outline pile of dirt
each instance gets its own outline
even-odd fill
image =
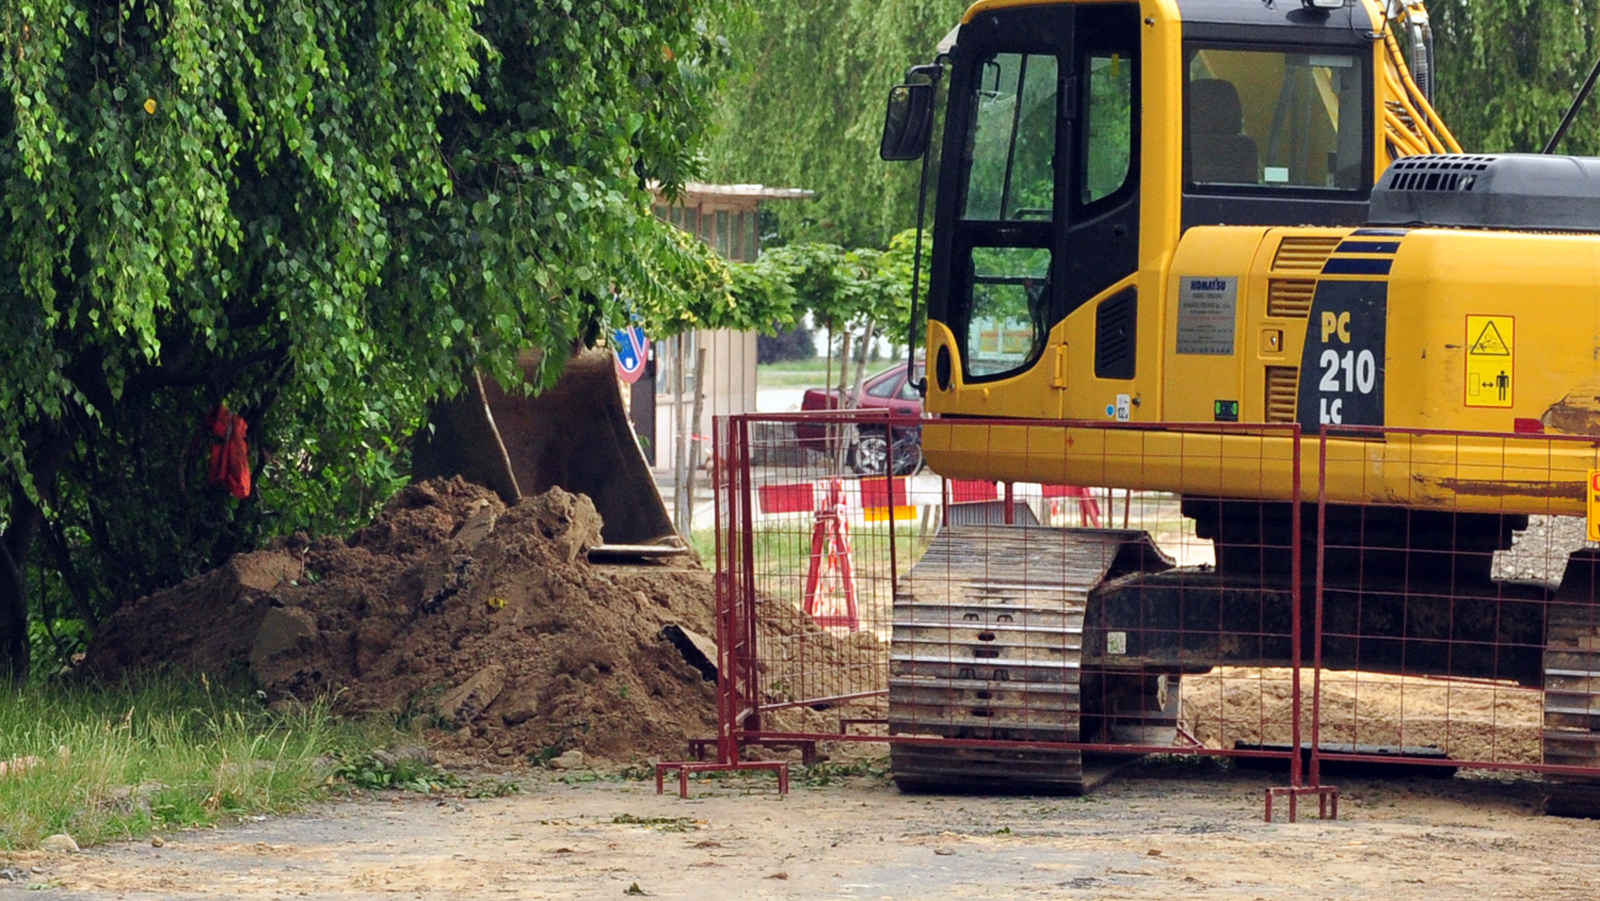
[[[1326,672],[1321,682],[1321,741],[1413,749],[1436,748],[1456,760],[1539,764],[1541,756],[1542,712],[1540,691],[1507,684],[1361,672]],[[1291,670],[1219,667],[1204,675],[1182,677],[1182,722],[1187,732],[1209,748],[1231,748],[1236,745],[1289,744],[1292,733],[1293,690]],[[1312,673],[1302,672],[1302,741],[1310,743]]]
[[[791,602],[757,594],[756,621],[760,653],[761,698],[764,704],[789,704],[803,700],[830,706],[840,699],[886,692],[890,644],[868,631],[849,632],[841,628],[826,629],[818,626],[813,618]]]
[[[374,523],[348,539],[293,540],[273,549],[237,557],[221,568],[131,604],[105,625],[85,664],[101,674],[164,665],[200,672],[224,672],[246,662],[257,685],[275,700],[329,698],[341,712],[419,715],[435,725],[441,758],[517,760],[575,750],[606,760],[635,760],[644,755],[682,756],[686,737],[709,735],[715,730],[715,687],[662,632],[669,625],[713,635],[712,575],[694,564],[625,566],[591,565],[585,551],[600,543],[600,520],[588,498],[556,489],[506,508],[491,491],[457,480],[418,483],[397,494]]]

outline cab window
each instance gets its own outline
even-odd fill
[[[1112,195],[1129,182],[1132,154],[1132,64],[1119,53],[1091,53],[1086,61],[1085,150],[1080,156],[1083,172],[1080,201],[1085,207]]]
[[[1058,70],[1056,57],[1041,54],[999,53],[987,58],[979,69],[974,100],[974,112],[968,146],[970,165],[962,215],[965,219],[990,221],[1049,220],[1053,212]]]
[[[1040,354],[1047,334],[1048,288],[1051,257],[1050,251],[1042,248],[974,248],[972,255],[972,292],[971,313],[963,349],[968,374],[977,377],[998,375],[1019,369]]]
[[[1203,47],[1190,49],[1186,69],[1185,104],[1186,177],[1191,186],[1246,186],[1269,190],[1357,190],[1363,185],[1365,83],[1363,66],[1355,54],[1338,52],[1301,52]]]

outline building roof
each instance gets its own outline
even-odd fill
[[[756,184],[714,184],[695,182],[687,182],[684,187],[685,196],[713,197],[764,200],[807,200],[815,197],[815,192],[808,189],[772,187]],[[661,187],[653,182],[651,186],[652,191],[659,193]]]

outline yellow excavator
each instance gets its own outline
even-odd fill
[[[1016,741],[1108,741],[1120,698],[1152,714],[1170,704],[1170,678],[1226,664],[1287,665],[1291,641],[1262,639],[1264,615],[1286,625],[1297,571],[1310,634],[1314,548],[1324,547],[1326,624],[1349,639],[1322,647],[1324,666],[1505,680],[1545,689],[1545,764],[1600,766],[1600,620],[1593,609],[1595,553],[1575,552],[1558,587],[1495,583],[1489,562],[1534,515],[1583,515],[1596,441],[1515,441],[1511,436],[1600,436],[1600,160],[1547,155],[1465,154],[1432,106],[1432,42],[1421,0],[1141,0],[1134,2],[983,0],[970,7],[929,64],[892,90],[882,147],[884,159],[921,160],[929,183],[938,98],[945,96],[927,306],[924,454],[932,470],[950,477],[1178,492],[1199,536],[1215,542],[1215,568],[1173,568],[1141,533],[1015,539],[945,530],[897,597],[890,689],[891,734]],[[1086,781],[1078,755],[1055,750],[959,751],[908,741],[894,744],[894,775],[905,788],[1080,791]],[[1027,567],[1050,576],[998,587],[985,574]],[[1077,428],[1029,420],[1101,421],[1154,428]],[[1307,494],[1295,495],[1294,423]],[[1299,568],[1289,545],[1297,516],[1304,534]],[[1317,488],[1326,490],[1325,535],[1317,536]],[[1242,590],[1269,601],[1229,606]]]

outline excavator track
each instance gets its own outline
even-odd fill
[[[1544,762],[1550,765],[1600,767],[1600,607],[1557,603],[1550,608],[1544,657],[1543,730]],[[1552,813],[1587,816],[1600,812],[1600,784],[1590,778],[1550,775],[1546,777],[1546,809]]]
[[[1600,605],[1596,604],[1596,590],[1600,585],[1600,549],[1579,549],[1570,556],[1560,585],[1546,615],[1543,665],[1543,760],[1547,765],[1600,767]],[[1545,811],[1552,814],[1587,817],[1600,816],[1600,783],[1593,778],[1549,774],[1545,776]]]
[[[889,689],[890,736],[1049,742],[1078,742],[1082,731],[1084,622],[1091,592],[1106,579],[1163,559],[1145,533],[1129,531],[990,527],[982,525],[944,528],[898,588],[894,608]],[[891,741],[892,770],[901,790],[1078,794],[1087,787],[1081,751],[1055,748],[989,748]]]

